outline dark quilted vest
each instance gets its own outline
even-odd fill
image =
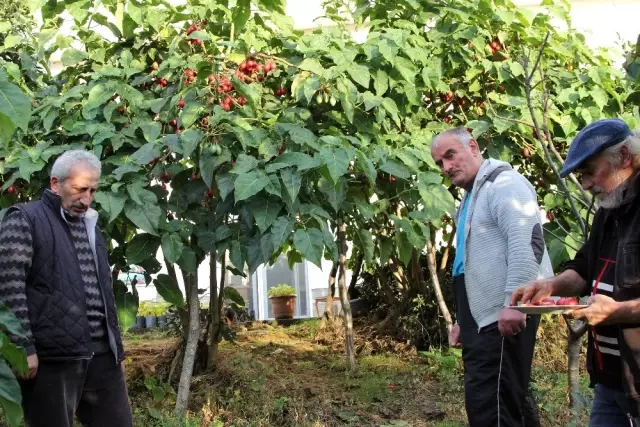
[[[92,356],[90,331],[86,311],[86,298],[79,263],[67,223],[61,216],[60,198],[46,190],[41,200],[17,206],[25,215],[30,223],[33,237],[33,254],[32,265],[27,275],[26,293],[28,304],[30,322],[38,357],[42,359],[62,359],[87,358]],[[118,363],[124,356],[116,312],[106,247],[100,231],[96,226],[96,252],[98,260],[98,278],[105,304],[109,342]]]

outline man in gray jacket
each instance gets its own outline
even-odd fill
[[[477,143],[465,128],[455,128],[439,134],[432,142],[432,157],[443,173],[456,186],[464,189],[465,193],[455,218],[458,229],[456,240],[456,254],[453,267],[453,284],[456,297],[456,323],[450,334],[449,341],[452,346],[462,346],[465,372],[465,403],[470,427],[538,426],[539,422],[535,406],[527,393],[539,316],[528,316],[509,308],[511,294],[521,285],[533,279],[552,276],[553,272],[544,241],[540,215],[535,190],[530,183],[508,164],[494,159],[484,159]]]

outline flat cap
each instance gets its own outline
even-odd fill
[[[580,167],[582,163],[591,157],[607,148],[622,142],[633,133],[630,128],[622,119],[615,118],[613,119],[603,119],[591,123],[581,130],[572,141],[568,154],[563,167],[560,172],[561,177],[565,177],[575,170]]]

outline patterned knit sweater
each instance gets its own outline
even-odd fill
[[[26,279],[33,255],[33,245],[30,224],[21,212],[16,210],[11,212],[3,219],[0,231],[0,299],[16,316],[20,321],[25,332],[26,340],[22,340],[17,337],[11,337],[12,341],[27,348],[29,354],[34,346],[30,325],[26,293]],[[98,281],[96,266],[84,223],[81,219],[65,215],[66,219],[70,229],[85,287],[87,316],[90,329],[91,338],[96,341],[106,339],[107,336],[104,305]]]

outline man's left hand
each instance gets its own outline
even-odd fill
[[[598,294],[594,296],[589,297],[587,303],[589,307],[575,311],[569,314],[570,317],[586,321],[590,325],[596,325],[606,323],[616,323],[615,315],[620,307],[620,303],[607,296]]]
[[[124,376],[125,372],[125,362],[124,360],[120,362],[120,367],[123,374]]]
[[[525,328],[526,324],[526,315],[519,311],[512,309],[507,308],[503,308],[500,312],[498,320],[498,327],[500,332],[502,336],[509,336],[514,335],[518,333]]]

